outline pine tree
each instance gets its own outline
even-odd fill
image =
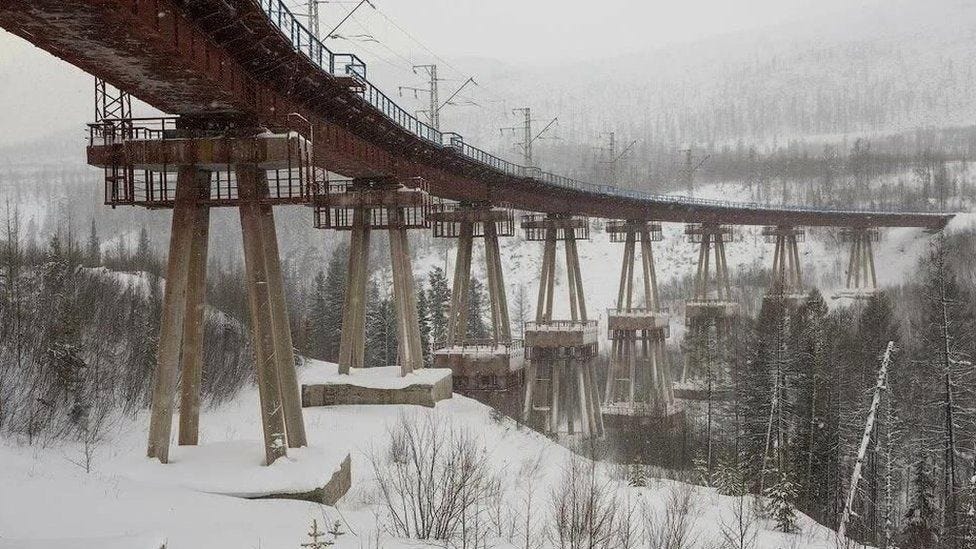
[[[341,337],[344,301],[348,285],[347,278],[347,267],[349,252],[349,247],[347,243],[341,243],[331,255],[325,279],[323,296],[325,309],[322,317],[323,335],[322,355],[324,359],[335,362],[338,358]]]
[[[824,480],[828,475],[828,466],[832,447],[827,432],[829,408],[825,403],[830,392],[829,334],[828,309],[821,293],[814,288],[810,293],[796,316],[795,334],[798,353],[797,370],[797,396],[795,407],[797,422],[793,457],[791,461],[792,470],[798,471],[799,504],[804,511],[820,519],[824,517],[824,507],[828,505]]]
[[[742,468],[739,460],[734,452],[728,452],[719,458],[715,476],[715,484],[720,494],[731,496],[739,496],[744,495],[746,491],[745,481]]]
[[[467,334],[468,338],[477,341],[485,340],[489,338],[489,330],[486,324],[485,319],[486,308],[487,302],[484,284],[480,280],[472,278],[470,286],[468,303]]]
[[[929,370],[927,378],[936,382],[931,384],[933,415],[928,432],[932,433],[928,446],[941,449],[943,520],[941,529],[944,542],[954,546],[963,534],[960,530],[960,521],[964,519],[965,507],[962,496],[962,468],[958,457],[966,441],[972,440],[974,415],[973,368],[969,351],[974,332],[972,305],[949,267],[944,236],[937,244],[929,260],[927,280],[925,285],[924,324],[922,328],[922,360]]]
[[[366,333],[365,367],[379,367],[395,365],[398,360],[398,341],[392,296],[380,294],[379,286],[374,282],[370,282],[367,292]]]
[[[635,458],[633,462],[628,467],[628,484],[633,487],[646,487],[646,473],[644,464],[639,459]]]
[[[713,482],[711,468],[705,455],[697,455],[693,458],[692,463],[693,469],[698,483],[704,486],[712,486]]]
[[[309,357],[321,360],[330,360],[329,352],[330,336],[328,321],[328,317],[330,313],[330,305],[327,301],[327,294],[326,277],[320,269],[313,278],[312,295],[308,307],[307,316],[309,323],[309,338],[307,352]]]
[[[776,481],[765,489],[764,494],[768,500],[769,512],[780,531],[788,533],[795,532],[797,527],[795,502],[797,491],[791,474],[781,469],[776,476]]]
[[[144,224],[141,228],[134,259],[136,264],[136,269],[148,272],[154,272],[152,265],[152,257],[150,236]]]
[[[424,363],[425,367],[431,367],[433,363],[433,358],[431,336],[430,308],[428,300],[428,293],[424,288],[422,281],[418,283],[417,309],[420,328],[421,342]]]
[[[428,288],[427,293],[432,345],[437,349],[446,343],[449,308],[451,299],[451,292],[443,268],[435,267],[428,273]]]
[[[101,264],[101,259],[100,240],[98,236],[94,217],[91,218],[90,229],[85,251],[85,259],[84,264],[88,267],[95,267]]]
[[[940,539],[937,522],[939,513],[935,492],[935,481],[928,461],[923,452],[916,463],[913,484],[913,493],[907,510],[904,517],[904,525],[898,541],[901,546],[919,549],[931,549],[938,546]]]

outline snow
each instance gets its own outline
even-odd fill
[[[151,284],[149,278],[152,275],[144,271],[127,272],[111,270],[106,267],[103,266],[99,267],[92,267],[82,268],[82,271],[92,274],[115,280],[127,289],[134,291],[145,297],[150,296],[151,290]],[[165,286],[165,279],[161,278],[157,281],[161,291]]]
[[[170,462],[164,466],[154,459],[140,458],[129,464],[121,464],[118,475],[141,483],[165,486],[177,486],[200,492],[249,498],[285,493],[297,494],[309,492],[325,485],[339,468],[347,454],[339,447],[332,445],[325,447],[313,446],[289,449],[287,456],[278,459],[270,467],[264,466],[265,454],[262,441],[255,439],[222,441],[196,446],[173,446],[170,453]]]
[[[349,374],[338,374],[338,364],[309,360],[307,366],[300,371],[298,383],[306,385],[350,385],[374,389],[402,389],[415,385],[433,385],[452,375],[452,370],[441,368],[422,368],[401,376],[399,366],[394,366],[358,369],[352,367]]]
[[[335,507],[290,500],[252,500],[205,492],[233,476],[221,468],[254,471],[261,458],[258,392],[250,386],[229,402],[201,412],[202,447],[190,451],[173,446],[174,463],[167,466],[151,464],[143,457],[148,418],[146,411],[116,423],[97,448],[91,474],[74,464],[83,449],[78,442],[52,442],[30,446],[7,438],[0,441],[0,547],[38,549],[60,546],[85,549],[158,547],[163,540],[168,548],[239,549],[243,547],[298,547],[313,518],[325,526],[339,519],[346,534],[339,539],[338,549],[366,548],[380,531],[382,549],[437,547],[442,545],[389,539],[374,515],[380,510],[368,500],[371,484],[370,451],[385,439],[388,427],[403,414],[432,415],[439,421],[449,421],[474,433],[487,450],[486,459],[495,472],[510,482],[535,459],[544,464],[536,479],[538,513],[549,513],[549,490],[560,481],[562,469],[571,452],[537,433],[518,428],[513,421],[496,417],[487,406],[459,395],[437,403],[433,409],[410,406],[339,406],[304,409],[310,447],[307,452],[289,450],[289,461],[267,468],[272,476],[305,466],[305,457],[319,453],[352,454],[353,490]],[[704,488],[693,488],[696,547],[713,547],[718,541],[718,524],[732,520],[733,499]],[[801,534],[789,535],[771,531],[772,525],[763,523],[758,549],[797,546],[823,548],[834,547],[830,532],[801,515]],[[625,496],[661,510],[671,491],[686,486],[670,480],[651,480],[647,488],[619,487]],[[508,507],[520,505],[518,496],[510,492],[504,496]],[[317,369],[335,370],[335,365],[317,365],[302,374],[313,375]],[[500,541],[494,547],[507,548],[514,546]]]

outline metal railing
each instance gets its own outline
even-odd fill
[[[362,98],[390,120],[411,133],[435,146],[452,149],[469,160],[515,177],[537,180],[549,185],[581,192],[668,204],[693,205],[705,207],[735,207],[741,209],[787,211],[798,212],[860,214],[883,213],[890,210],[845,209],[823,208],[793,205],[770,206],[753,202],[747,203],[657,194],[607,185],[588,183],[543,171],[539,168],[522,166],[505,160],[466,143],[459,134],[439,131],[401,107],[366,79],[366,64],[354,54],[332,52],[295,16],[282,0],[256,0],[273,24],[292,45],[296,52],[300,53],[324,71],[334,75],[355,78],[362,86]],[[890,209],[891,213],[937,215],[931,212],[896,212]]]
[[[542,322],[532,321],[525,322],[524,327],[525,331],[561,331],[565,330],[582,331],[596,330],[598,326],[598,320],[551,320]]]
[[[478,338],[476,339],[466,339],[462,342],[452,345],[448,345],[446,341],[437,342],[434,346],[436,352],[447,354],[466,351],[496,351],[500,349],[505,349],[509,351],[514,350],[521,352],[524,346],[523,339],[511,339],[507,341],[501,340],[493,340],[489,338]]]

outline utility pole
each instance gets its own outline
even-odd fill
[[[319,25],[319,5],[322,0],[308,0],[307,4],[308,14],[309,29],[312,35],[317,39],[321,39],[319,34],[320,30]]]
[[[413,67],[415,74],[418,69],[425,69],[429,78],[429,87],[428,91],[429,97],[429,118],[431,125],[435,130],[439,130],[439,108],[438,87],[437,64],[432,64],[428,65],[418,65]]]
[[[523,122],[522,126],[499,128],[502,134],[507,131],[517,131],[521,130],[523,137],[522,142],[515,144],[521,147],[523,155],[523,163],[524,167],[533,167],[533,153],[532,146],[534,141],[539,139],[557,122],[558,117],[553,118],[542,130],[533,136],[531,110],[529,107],[518,108],[512,110],[514,114],[523,114]]]
[[[604,148],[608,153],[609,160],[605,161],[608,166],[608,185],[615,186],[617,182],[616,171],[617,162],[624,157],[632,148],[638,140],[634,140],[618,154],[616,150],[615,132],[608,132],[609,140],[608,147]]]
[[[529,167],[533,165],[532,145],[531,115],[531,111],[529,107],[518,109],[515,111],[521,111],[524,115],[523,149],[525,166]]]
[[[438,96],[438,86],[439,80],[436,64],[429,64],[425,65],[416,65],[412,67],[415,74],[421,69],[426,71],[429,81],[428,88],[420,88],[408,86],[399,86],[399,92],[402,97],[404,89],[414,92],[414,96],[419,98],[422,93],[428,95],[429,101],[429,105],[428,109],[420,110],[416,112],[421,113],[427,113],[431,127],[439,131],[439,114],[440,106]]]
[[[419,98],[421,94],[427,94],[429,99],[429,105],[428,109],[419,110],[418,113],[426,113],[433,129],[440,131],[440,120],[439,113],[446,105],[458,105],[451,102],[455,97],[470,84],[477,86],[477,83],[472,76],[466,80],[443,102],[439,102],[439,89],[438,82],[445,80],[438,77],[437,65],[431,64],[429,65],[418,65],[413,67],[415,75],[418,69],[422,69],[427,72],[429,79],[429,84],[428,88],[420,88],[408,86],[399,86],[399,92],[402,97],[404,89],[414,92],[414,97]],[[468,100],[464,105],[476,105],[478,104]]]
[[[685,154],[684,171],[683,175],[685,179],[686,186],[689,197],[694,197],[694,174],[704,163],[709,157],[709,155],[704,156],[697,164],[694,163],[693,150],[689,145],[689,148],[681,151]]]

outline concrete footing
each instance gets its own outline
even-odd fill
[[[452,398],[452,370],[436,368],[418,370],[405,376],[399,376],[396,367],[386,368],[352,369],[349,374],[332,374],[312,375],[303,380],[301,390],[303,407],[346,405],[389,405],[402,404],[432,407],[439,401]]]

